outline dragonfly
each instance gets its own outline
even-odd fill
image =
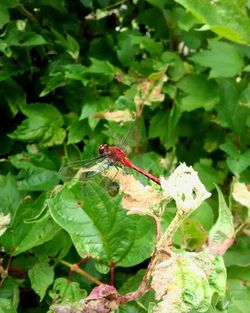
[[[141,174],[155,183],[160,185],[160,179],[139,167],[137,166],[128,158],[126,153],[121,149],[115,146],[111,146],[107,144],[101,144],[98,149],[99,155],[95,160],[91,161],[92,165],[89,172],[87,168],[81,174],[86,174],[80,176],[84,178],[88,178],[90,172],[94,173],[95,172],[101,172],[106,170],[110,166],[130,168]],[[67,174],[71,172],[76,173],[82,165],[80,161],[72,164],[67,165],[60,170],[63,177],[69,177],[74,175]]]

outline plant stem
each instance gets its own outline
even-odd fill
[[[77,264],[73,264],[63,260],[60,260],[59,262],[64,265],[68,267],[73,271],[78,273],[79,274],[83,276],[97,285],[101,285],[102,283],[102,282],[98,280],[80,268],[79,267]]]
[[[156,247],[157,251],[168,249],[169,245],[172,244],[173,238],[175,233],[181,224],[182,224],[183,220],[187,218],[187,214],[183,213],[183,211],[177,211],[176,215],[165,232],[162,236],[158,243]]]
[[[25,16],[32,21],[37,21],[37,17],[25,8],[24,5],[19,5],[18,8],[19,12],[23,14]]]

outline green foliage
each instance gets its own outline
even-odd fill
[[[56,108],[47,104],[43,103],[39,103],[26,106],[20,106],[20,109],[24,115],[28,117],[13,133],[8,135],[13,139],[26,142],[35,142],[46,143],[46,145],[51,145],[62,144],[65,136],[65,131],[61,127],[63,124],[63,120],[62,116]]]
[[[40,262],[36,264],[35,264],[28,272],[31,283],[32,289],[39,295],[41,300],[44,298],[48,286],[52,284],[54,279],[54,273],[53,269],[48,263],[44,262]]]
[[[196,289],[202,294],[196,308],[209,312],[247,312],[249,305],[249,206],[239,204],[231,196],[231,182],[233,176],[246,185],[250,183],[250,93],[249,40],[250,36],[249,1],[183,0],[135,0],[131,1],[67,0],[5,0],[0,3],[0,241],[3,257],[0,261],[1,286],[0,293],[0,313],[25,312],[26,308],[19,294],[33,298],[37,312],[45,312],[53,301],[74,303],[81,300],[93,289],[95,282],[73,273],[74,283],[68,284],[64,261],[73,264],[85,257],[82,267],[90,276],[109,284],[109,271],[113,264],[117,265],[116,288],[123,293],[134,291],[142,279],[146,266],[143,262],[151,257],[155,243],[155,225],[148,216],[128,215],[121,203],[122,195],[101,187],[113,184],[107,181],[84,183],[74,180],[60,185],[59,169],[69,162],[96,157],[100,143],[123,144],[136,164],[158,176],[168,177],[180,161],[193,166],[212,197],[182,223],[175,237],[174,247],[195,252],[201,250],[208,239],[211,250],[227,250],[235,227],[235,242],[223,257],[228,270],[228,287],[226,301],[222,301],[223,286],[216,278],[217,299],[212,299],[211,282],[207,283],[202,276],[197,280],[187,270],[189,259],[179,270],[187,279],[183,285],[191,279],[194,283],[185,295],[187,302],[192,300]],[[144,312],[155,306],[155,295],[151,291],[138,300],[121,306],[120,312]],[[162,229],[166,230],[175,213],[174,207],[162,216]],[[93,164],[74,162],[76,168]],[[145,141],[148,141],[147,153],[143,153]],[[216,185],[220,187],[217,200]]]
[[[54,198],[48,200],[50,212],[55,221],[69,233],[79,255],[83,258],[90,256],[97,260],[107,264],[114,262],[119,266],[131,267],[143,261],[150,256],[154,244],[153,231],[153,223],[148,219],[142,218],[135,216],[127,216],[125,210],[119,206],[120,197],[111,198],[109,194],[98,185],[94,183],[89,183],[83,186],[77,184],[69,187],[69,182],[56,194]],[[80,203],[84,204],[84,212],[81,207]],[[121,232],[125,224],[127,227]]]

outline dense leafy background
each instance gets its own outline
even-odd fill
[[[70,193],[65,187],[56,195],[50,193],[60,181],[58,170],[66,162],[94,157],[99,144],[104,142],[117,143],[127,132],[136,119],[136,135],[127,137],[133,160],[156,175],[169,174],[179,161],[184,161],[195,168],[208,190],[214,194],[182,228],[176,243],[192,251],[201,247],[218,213],[218,208],[214,183],[220,185],[235,217],[235,228],[240,228],[247,220],[247,210],[230,200],[230,186],[233,176],[246,183],[250,183],[250,87],[249,80],[250,36],[249,1],[136,0],[132,1],[90,0],[65,1],[61,0],[5,0],[0,2],[0,172],[0,212],[11,214],[11,225],[1,238],[5,250],[3,267],[7,267],[8,257],[12,255],[8,276],[0,290],[0,312],[45,312],[52,300],[59,296],[74,301],[82,298],[93,288],[93,284],[79,275],[73,275],[74,284],[67,285],[67,268],[60,261],[77,262],[86,252],[96,259],[87,261],[83,267],[91,275],[104,282],[108,282],[108,266],[111,261],[117,262],[116,286],[124,292],[133,290],[142,277],[141,271],[134,275],[148,263],[141,263],[149,258],[154,240],[154,226],[146,217],[128,217],[122,209],[117,209],[117,203],[101,190],[94,190],[95,197],[88,197],[93,187],[88,185],[84,195],[77,185]],[[228,268],[228,313],[248,312],[250,303],[249,237],[239,230],[235,243],[225,255],[225,261]],[[120,312],[144,312],[150,297],[145,296],[139,304],[131,303]],[[72,203],[77,194],[78,201],[82,196],[89,210],[86,214]],[[98,206],[98,196],[105,200],[103,206]],[[142,153],[145,139],[147,139],[147,153]],[[167,224],[174,212],[169,212],[165,218]],[[105,237],[106,246],[101,235]]]

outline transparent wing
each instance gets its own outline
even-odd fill
[[[146,130],[144,121],[141,119],[132,123],[126,124],[121,127],[121,125],[113,122],[109,122],[107,128],[104,132],[107,136],[107,137],[112,138],[113,142],[107,142],[113,146],[116,146],[120,148],[128,154],[130,154],[132,150],[137,153],[142,153],[146,151],[147,145],[147,141]]]
[[[113,177],[109,177],[105,175],[111,168],[115,168],[114,176],[115,176],[118,171],[118,167],[110,160],[106,157],[102,156],[94,160],[86,162],[80,161],[73,162],[68,164],[64,166],[60,169],[59,174],[61,178],[64,182],[70,181],[70,184],[80,183],[84,189],[85,185],[90,183],[99,185],[107,191],[113,197],[117,195],[119,191],[119,185],[113,178]]]
[[[101,156],[94,159],[87,161],[82,161],[82,160],[71,162],[60,168],[59,173],[60,178],[64,181],[68,181],[74,179],[81,180],[85,180],[90,178],[106,170],[110,164],[110,160],[105,156]]]

